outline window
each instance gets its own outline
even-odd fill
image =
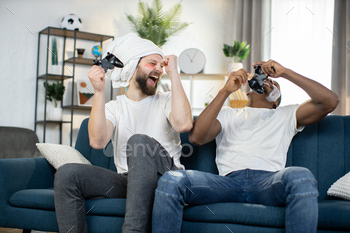
[[[271,30],[267,33],[271,33],[271,54],[270,58],[302,75],[319,82],[330,89],[331,83],[332,48],[333,30],[334,0],[307,0],[295,0],[289,1],[271,0]],[[275,80],[281,85],[282,99],[282,105],[301,103],[310,98],[305,92],[294,84],[282,78]]]

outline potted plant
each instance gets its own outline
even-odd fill
[[[233,57],[233,62],[229,64],[229,70],[234,71],[241,69],[243,66],[242,61],[249,55],[250,51],[250,45],[248,44],[244,41],[240,43],[240,42],[235,40],[234,43],[234,45],[232,46],[225,44],[224,43],[223,51],[226,57]]]
[[[46,99],[50,101],[53,105],[53,107],[49,108],[48,109],[47,116],[48,120],[53,120],[58,121],[62,120],[62,108],[58,106],[61,100],[62,102],[64,91],[65,91],[65,87],[62,82],[57,81],[57,83],[53,83],[51,84],[47,83],[47,86]],[[43,83],[43,84],[45,88],[46,82]]]
[[[178,19],[181,13],[181,4],[176,4],[166,12],[163,12],[162,8],[162,4],[161,0],[153,0],[152,8],[146,3],[140,1],[138,6],[139,12],[139,18],[136,18],[131,15],[126,14],[127,18],[132,25],[135,32],[142,38],[148,39],[160,47],[164,45],[169,37],[179,32],[187,27],[190,23],[181,23]]]

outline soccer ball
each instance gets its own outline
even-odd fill
[[[82,26],[82,22],[81,20],[77,15],[73,14],[69,14],[69,15],[64,16],[61,22],[61,28],[65,29],[74,30],[80,30],[78,29]]]

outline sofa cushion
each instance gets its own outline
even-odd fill
[[[348,173],[339,179],[331,186],[327,192],[328,195],[333,196],[339,197],[348,200],[350,200],[350,172]]]
[[[344,230],[349,231],[350,227],[349,214],[350,207],[350,203],[349,201],[341,200],[325,200],[327,201],[323,201],[319,202],[319,214],[318,229],[321,230]]]
[[[46,143],[36,143],[36,145],[40,151],[51,165],[56,169],[57,169],[61,166],[68,163],[72,163],[91,164],[81,153],[72,147],[65,145]]]
[[[257,226],[280,227],[284,228],[285,222],[285,207],[278,207],[259,205],[255,204],[241,203],[216,203],[214,204],[203,205],[197,206],[191,206],[185,207],[184,215],[183,217],[184,221],[201,222],[224,223],[235,223],[239,224]]]
[[[32,189],[22,190],[15,193],[10,197],[9,201],[10,205],[16,207],[33,209],[37,209],[53,211],[55,210],[54,201],[54,192],[53,188],[49,189]],[[90,215],[116,216],[125,216],[125,210],[126,198],[107,198],[105,199],[87,200],[85,204],[87,214]],[[110,207],[113,206],[113,208]]]
[[[53,188],[49,189],[29,189],[23,190],[16,192],[10,197],[9,201],[10,205],[14,206],[15,207],[20,207],[33,209],[50,210],[54,210],[54,192]]]

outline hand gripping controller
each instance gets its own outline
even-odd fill
[[[263,88],[264,84],[264,80],[268,78],[268,76],[267,76],[262,73],[261,66],[259,65],[255,66],[254,65],[255,73],[252,79],[248,80],[249,85],[252,90],[259,94],[263,94],[264,92]],[[273,67],[272,66],[273,71],[275,71]]]
[[[101,60],[98,61],[94,60],[93,65],[97,65],[101,67],[107,72],[108,69],[112,69],[116,67],[121,68],[125,67],[124,66],[124,65],[115,55],[108,52],[106,57]]]

